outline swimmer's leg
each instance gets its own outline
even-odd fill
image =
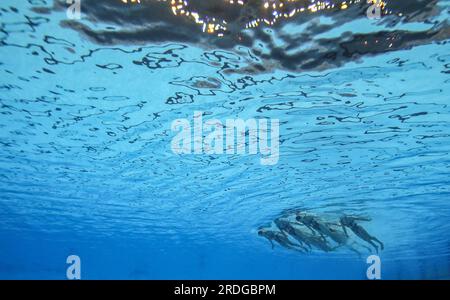
[[[304,249],[306,250],[304,251],[310,252],[312,248],[311,249],[311,245],[305,242],[298,238],[294,237],[295,239],[296,240],[297,240],[300,246]]]
[[[374,247],[377,253],[378,253],[378,247],[372,240],[376,239],[368,233],[363,227],[358,225],[353,228],[352,229],[355,234],[361,239],[365,241]]]
[[[332,246],[331,251],[334,251],[339,248],[343,246],[342,245],[338,245],[333,247]]]
[[[317,234],[316,230],[309,226],[306,227],[311,231],[311,232],[313,235],[317,235]]]
[[[311,250],[303,246],[299,246],[299,247],[301,250],[301,252],[305,253],[309,253],[310,251]]]
[[[321,239],[325,242],[326,242],[326,238],[322,232],[319,232]]]
[[[272,250],[276,247],[275,246],[272,240],[270,238],[269,241],[270,241]]]
[[[345,235],[347,236],[345,237],[349,237],[348,233],[346,229],[345,224],[344,226],[341,222],[341,226]]]
[[[371,242],[373,241],[369,239],[365,241],[367,242],[375,248],[377,254],[378,252],[378,246],[373,242]]]
[[[311,248],[311,246],[307,244],[302,241],[298,240],[300,247],[306,251],[309,252]],[[309,250],[308,248],[309,246]]]
[[[375,237],[372,236],[371,238],[376,241],[376,242],[380,244],[381,251],[382,250],[384,250],[384,244],[379,240]]]

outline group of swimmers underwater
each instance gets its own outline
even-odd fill
[[[308,253],[315,249],[327,252],[333,251],[341,247],[345,247],[361,256],[360,248],[364,248],[371,252],[371,248],[350,238],[350,232],[363,241],[374,248],[376,252],[384,249],[383,243],[375,237],[369,234],[358,222],[371,220],[370,218],[364,217],[345,215],[340,217],[339,220],[331,222],[323,220],[319,217],[298,211],[294,211],[287,215],[283,215],[275,219],[272,226],[259,228],[258,233],[259,235],[268,239],[274,249],[274,241],[283,247],[289,249],[299,251],[303,253]]]

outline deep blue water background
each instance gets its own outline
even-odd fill
[[[243,68],[252,58],[245,49],[209,49],[177,42],[140,45],[99,46],[72,30],[58,25],[65,17],[64,10],[44,17],[29,8],[46,2],[1,1],[0,64],[0,279],[65,279],[67,255],[76,254],[82,258],[82,279],[246,279],[367,278],[365,257],[360,258],[345,250],[328,253],[316,252],[304,255],[277,247],[272,250],[269,243],[256,234],[257,228],[272,220],[285,209],[300,208],[322,216],[338,216],[345,213],[367,215],[373,219],[364,227],[384,242],[385,249],[381,254],[383,279],[450,278],[450,176],[450,136],[449,79],[450,49],[447,43],[430,43],[348,62],[339,68],[295,72],[279,68],[254,74],[220,72],[227,63]],[[170,123],[177,118],[191,118],[196,110],[208,112],[210,119],[276,117],[282,122],[280,160],[276,166],[260,166],[258,156],[179,156],[172,153]],[[150,58],[150,66],[134,64],[144,57]],[[414,24],[407,27],[413,31],[428,25]],[[367,20],[366,27],[357,30],[371,30],[371,21]],[[214,83],[210,85],[197,85],[198,81]]]

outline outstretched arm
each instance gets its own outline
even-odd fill
[[[283,235],[284,237],[288,238],[288,236],[284,230],[280,230],[280,231]]]
[[[312,228],[310,227],[312,226],[305,225],[301,223],[295,222],[292,223],[297,225],[304,226],[305,226],[310,230],[312,234],[316,235],[316,231]]]
[[[341,226],[346,236],[349,237],[349,236],[347,232],[346,228],[341,222]]]

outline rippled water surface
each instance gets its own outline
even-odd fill
[[[245,21],[260,12],[251,4],[227,14],[227,5],[213,1],[213,8],[191,1],[198,9],[226,19],[230,24],[223,36],[202,32],[202,26],[183,16],[174,16],[167,2],[144,1],[140,4],[125,4],[118,0],[81,0],[81,19],[68,19],[65,1],[35,0],[1,0],[0,11],[0,278],[66,278],[66,256],[74,254],[81,256],[83,278],[240,279],[366,278],[367,260],[346,249],[305,254],[274,246],[257,234],[258,228],[272,221],[285,210],[299,209],[327,219],[346,214],[371,216],[372,221],[361,224],[384,243],[385,249],[380,252],[383,278],[450,278],[450,107],[450,86],[449,1],[387,1],[386,13],[378,20],[368,19],[364,1],[342,9],[299,14],[271,25],[245,29]],[[204,119],[261,118],[280,119],[280,157],[277,165],[261,165],[259,155],[177,155],[171,149],[171,122],[182,117],[192,120],[195,111],[204,111]]]

